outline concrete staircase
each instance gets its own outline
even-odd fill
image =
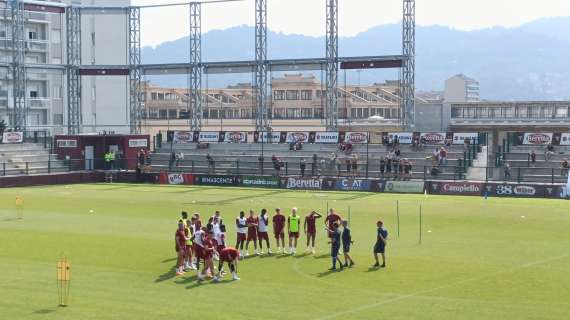
[[[487,177],[487,168],[488,164],[487,151],[488,146],[482,146],[481,149],[482,151],[478,153],[476,159],[473,160],[473,166],[468,169],[466,176],[467,180],[478,181],[485,181]]]

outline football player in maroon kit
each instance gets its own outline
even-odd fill
[[[284,233],[286,218],[281,212],[281,208],[274,209],[276,213],[272,220],[273,224],[273,230],[277,245],[277,253],[281,253],[285,251],[284,240]]]
[[[175,235],[175,249],[177,253],[177,258],[176,275],[180,276],[180,275],[184,274],[184,259],[187,255],[186,243],[189,239],[186,235],[184,229],[184,222],[181,220],[179,220],[177,232],[176,230]]]
[[[201,273],[198,274],[198,282],[203,281],[209,274],[213,274],[214,270],[213,259],[215,248],[212,231],[205,228],[205,227],[201,229],[204,234],[202,242],[201,257],[204,261],[204,268]]]
[[[335,212],[334,208],[330,208],[327,216],[324,221],[326,229],[328,230],[328,237],[331,238],[333,233],[331,230],[335,230],[334,225],[336,221],[340,226],[340,224],[342,219],[340,215]]]
[[[249,256],[249,244],[252,240],[253,241],[255,253],[255,255],[259,255],[259,252],[257,246],[257,228],[259,223],[259,219],[256,215],[255,217],[255,213],[252,209],[251,211],[250,209],[248,218],[246,219],[246,223],[248,228],[246,245],[246,249],[245,256]]]
[[[237,249],[230,247],[226,247],[219,252],[220,261],[219,262],[219,270],[218,274],[214,277],[213,281],[218,282],[223,276],[222,271],[223,265],[226,261],[232,273],[232,280],[240,280],[237,274],[237,266],[239,258],[239,252]]]
[[[318,213],[316,211],[312,211],[310,214],[305,217],[304,224],[304,231],[307,238],[307,247],[306,252],[310,252],[315,255],[315,250],[316,226],[316,219],[323,217]]]

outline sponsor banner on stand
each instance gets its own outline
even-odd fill
[[[522,144],[527,145],[546,145],[552,142],[553,133],[524,133],[524,134],[522,138]]]
[[[368,132],[345,132],[344,135],[344,139],[339,139],[346,143],[357,144],[367,144],[369,139],[368,138]]]
[[[544,196],[547,198],[558,198],[558,199],[567,197],[566,196],[566,188],[562,185],[545,185],[544,188],[545,192]]]
[[[289,189],[301,189],[320,190],[322,187],[322,178],[316,178],[294,177],[290,177],[288,178],[281,178],[281,187]]]
[[[4,132],[2,137],[2,141],[1,142],[5,144],[9,144],[22,143],[24,139],[23,132]]]
[[[520,184],[502,184],[488,183],[485,188],[485,192],[492,196],[505,197],[544,197],[546,193],[544,185]]]
[[[177,173],[175,174],[168,174],[168,184],[175,185],[179,185],[184,184],[184,179],[183,174],[179,174]]]
[[[321,144],[319,143],[328,144],[326,143],[334,144],[338,143],[339,139],[339,133],[337,132],[316,132],[315,134],[315,138],[314,143]]]
[[[351,179],[344,178],[340,179],[337,179],[335,184],[335,188],[336,190],[359,191],[370,191],[370,180],[364,179]]]
[[[400,193],[424,193],[424,181],[386,181],[385,192]]]
[[[173,133],[173,137],[172,141],[175,143],[189,143],[194,142],[194,133],[189,131],[174,131]]]
[[[334,190],[335,188],[336,179],[334,178],[326,177],[322,179],[322,190]]]
[[[146,139],[129,139],[128,142],[129,147],[132,148],[144,148],[148,147],[148,140]]]
[[[375,192],[383,192],[385,191],[386,183],[388,181],[384,180],[371,180],[370,183],[370,191]]]
[[[560,143],[558,143],[562,146],[570,146],[570,133],[561,133]]]
[[[226,176],[204,175],[197,175],[196,177],[195,175],[194,183],[200,185],[237,185],[238,179],[235,178],[237,177],[231,176]]]
[[[402,144],[411,144],[414,136],[414,133],[410,132],[397,132],[395,133],[389,133],[388,136],[392,138],[393,141],[397,136],[397,138],[399,143]]]
[[[272,188],[276,188],[280,187],[280,178],[271,176],[244,176],[239,178],[238,179],[238,183],[243,186],[250,187],[259,187]]]
[[[220,132],[199,132],[197,142],[204,143],[216,143],[220,141]]]
[[[477,144],[479,135],[478,133],[453,133],[453,144],[457,145],[461,145],[464,144],[466,139],[469,140],[469,143],[472,144],[474,143]]]
[[[279,132],[254,132],[253,137],[253,141],[256,143],[280,143],[281,137],[281,133]]]
[[[444,144],[447,134],[446,133],[436,132],[431,132],[427,133],[421,133],[421,134],[420,138],[424,138],[426,141],[428,145],[440,145]]]
[[[67,139],[58,139],[57,142],[57,147],[60,148],[77,148],[77,140]]]
[[[446,182],[432,181],[430,184],[430,194],[451,195],[482,195],[484,188],[484,183],[458,182]]]
[[[308,143],[309,141],[309,132],[288,132],[286,136],[286,142],[289,143],[297,142],[304,143]]]
[[[239,132],[233,131],[235,132],[223,132],[223,142],[230,143],[243,143],[247,142],[247,132]]]

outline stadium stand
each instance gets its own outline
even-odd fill
[[[31,174],[53,173],[58,172],[64,172],[70,170],[64,161],[58,160],[56,155],[50,153],[50,150],[45,148],[43,144],[29,143],[21,144],[0,144],[0,176]]]
[[[564,160],[570,161],[570,146],[554,146],[554,151],[551,155],[547,156],[547,146],[520,145],[518,146],[512,146],[510,151],[505,153],[503,157],[503,166],[507,161],[512,169],[512,181],[542,182],[547,183],[563,183],[567,182],[568,168],[563,168],[562,164]],[[533,150],[536,155],[535,162],[532,162],[531,154]]]
[[[381,177],[380,160],[389,153],[386,146],[376,144],[364,145],[354,145],[352,150],[349,154],[339,150],[338,146],[334,144],[303,144],[302,150],[290,150],[289,144],[209,144],[207,148],[203,148],[196,143],[165,145],[152,155],[152,168],[156,171],[185,172],[212,174],[260,174],[263,163],[263,174],[277,174],[272,159],[274,155],[284,164],[280,171],[281,175],[301,175],[300,164],[303,158],[306,163],[305,175],[309,176],[313,175],[314,154],[317,156],[315,175],[322,175],[339,176],[337,165],[340,163],[340,176],[354,175],[346,170],[346,161],[357,155],[358,171],[356,176],[363,177]],[[446,147],[448,152],[447,165],[435,165],[432,156],[435,149],[442,146],[427,146],[421,151],[414,150],[410,145],[400,145],[401,157],[409,159],[412,165],[413,178],[420,179],[444,179],[451,180],[464,178],[466,171],[462,163],[464,155],[462,146],[454,146]],[[436,175],[432,175],[431,170],[435,166],[441,171]],[[335,162],[331,161],[334,153],[340,161]],[[177,155],[183,154],[183,159],[176,160]],[[368,169],[366,167],[368,153]],[[209,162],[208,155],[212,158]],[[260,158],[263,153],[263,161]]]

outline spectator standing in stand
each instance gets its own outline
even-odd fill
[[[311,174],[312,176],[316,176],[318,175],[317,168],[318,160],[318,156],[316,153],[314,154],[313,155],[311,167]]]
[[[546,161],[550,161],[551,160],[553,155],[554,155],[554,148],[552,144],[550,143],[549,143],[546,148],[545,153],[545,159]]]
[[[505,163],[504,173],[504,177],[505,181],[509,181],[511,178],[511,167],[509,162],[507,160]]]
[[[536,162],[536,153],[534,149],[533,149],[529,155],[530,161],[532,166],[534,167],[534,166]]]

